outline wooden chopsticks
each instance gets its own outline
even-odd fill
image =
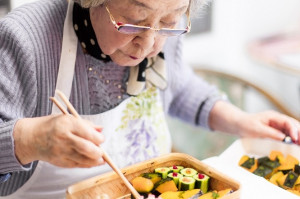
[[[127,187],[131,192],[136,199],[140,199],[141,196],[139,194],[134,188],[117,166],[116,166],[106,152],[102,150],[103,152],[103,158],[109,165],[119,176],[123,181]],[[73,116],[77,118],[81,118],[80,116],[64,94],[61,91],[57,90],[56,91],[56,92],[61,99],[66,105],[68,109]],[[69,113],[61,104],[56,98],[52,97],[50,97],[50,98],[56,106],[60,109],[63,114],[69,114]]]

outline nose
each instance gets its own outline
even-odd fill
[[[157,32],[151,29],[139,34],[133,39],[133,43],[136,45],[137,45],[143,49],[144,50],[146,50],[152,48],[154,46],[157,34]]]

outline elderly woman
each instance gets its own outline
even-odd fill
[[[169,152],[171,146],[170,137],[164,118],[164,112],[195,125],[236,134],[241,136],[266,137],[281,140],[288,134],[298,145],[299,125],[298,121],[276,112],[266,112],[255,114],[247,114],[225,101],[215,88],[197,77],[182,61],[181,51],[182,47],[180,35],[189,32],[191,26],[189,14],[196,4],[201,6],[204,2],[200,0],[81,0],[67,2],[66,0],[41,0],[14,10],[4,18],[0,22],[0,154],[0,172],[1,176],[0,195],[4,198],[63,198],[66,188],[71,184],[107,171],[109,167],[104,163],[99,146],[107,152],[119,167],[125,166]],[[62,91],[69,99],[83,119],[78,119],[70,115],[62,115],[48,98],[54,96],[56,89]],[[186,24],[181,20],[186,15]]]

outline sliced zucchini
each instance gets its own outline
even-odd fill
[[[168,168],[170,168],[170,172],[172,172],[179,173],[181,169],[182,170],[184,167],[183,166],[175,165],[172,166]]]
[[[197,174],[198,173],[195,169],[191,168],[185,168],[181,170],[180,173],[184,176],[191,177]]]
[[[180,178],[179,181],[178,185],[178,189],[181,191],[191,190],[194,189],[195,185],[195,179],[192,177],[185,176],[185,177]]]
[[[195,189],[201,189],[201,190],[204,194],[207,193],[207,192],[209,188],[209,183],[210,177],[204,174],[199,173],[199,174],[194,175],[193,177],[196,181],[195,182]]]
[[[170,172],[170,168],[166,167],[159,167],[161,168],[156,168],[155,171],[155,173],[157,173],[161,175],[162,179],[166,179],[169,172]]]
[[[179,179],[183,177],[183,175],[179,173],[173,172],[174,173],[170,173],[169,172],[168,177],[172,178],[176,185],[178,185]]]

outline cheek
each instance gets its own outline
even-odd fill
[[[105,15],[100,14],[104,11],[99,7],[91,10],[92,14],[91,15],[92,24],[95,32],[98,43],[100,47],[104,54],[110,55],[117,51],[117,50],[130,43],[131,39],[131,38],[127,37],[115,30],[115,27],[111,23],[109,18]]]
[[[155,56],[160,52],[161,52],[163,48],[166,41],[166,37],[161,37],[157,38],[153,47],[153,51],[146,57],[151,57]]]
[[[117,50],[122,48],[122,47],[127,45],[131,40],[127,38],[126,38],[116,35],[114,37],[113,33],[109,33],[106,35],[102,35],[104,36],[99,37],[98,41],[99,45],[102,50],[104,54],[109,55],[110,55],[116,52]]]

